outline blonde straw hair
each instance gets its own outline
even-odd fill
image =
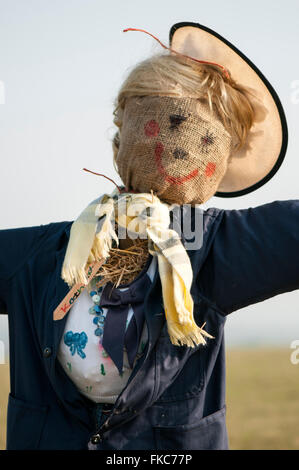
[[[120,89],[114,104],[114,124],[119,128],[114,137],[113,141],[114,163],[119,148],[123,113],[127,98],[135,96],[152,96],[157,95],[179,97],[190,97],[208,102],[210,107],[222,121],[225,128],[231,134],[233,141],[233,153],[241,148],[244,144],[255,117],[254,107],[250,99],[250,90],[238,84],[231,78],[224,77],[221,69],[214,65],[200,64],[187,58],[168,53],[156,55],[139,63],[129,74]]]

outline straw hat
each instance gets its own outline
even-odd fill
[[[273,177],[282,163],[286,152],[288,136],[286,118],[279,97],[269,82],[254,64],[241,52],[229,42],[217,33],[206,27],[196,23],[183,22],[173,25],[170,31],[170,45],[171,49],[199,60],[203,60],[220,64],[229,71],[232,78],[240,84],[250,88],[260,106],[264,111],[262,117],[255,122],[249,134],[247,142],[243,148],[233,155],[229,163],[228,168],[214,196],[225,197],[235,197],[250,193],[263,185]]]

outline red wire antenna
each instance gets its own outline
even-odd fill
[[[199,63],[218,66],[220,68],[221,68],[227,79],[230,79],[230,76],[227,70],[221,65],[217,63],[196,59],[190,56],[180,53],[169,47],[168,47],[161,42],[157,37],[143,29],[131,28],[127,28],[122,31],[124,32],[133,31],[137,31],[142,32],[147,34],[156,40],[163,48],[168,50],[176,54],[195,61]]]
[[[107,179],[113,183],[117,188],[120,193],[121,193],[121,191],[120,187],[116,184],[114,180],[106,176],[107,175],[97,173],[92,171],[85,168],[83,168],[83,170],[89,172],[98,176],[101,176]]]

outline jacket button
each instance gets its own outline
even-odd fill
[[[98,444],[102,441],[102,436],[98,433],[94,435],[91,438],[91,443],[95,445]]]
[[[50,347],[46,347],[43,351],[43,357],[46,358],[50,357],[52,353],[52,349]]]

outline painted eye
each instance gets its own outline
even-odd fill
[[[208,130],[207,130],[205,135],[201,137],[200,148],[203,152],[207,153],[209,152],[212,145],[214,144],[215,140],[215,136]]]
[[[186,120],[188,118],[186,117],[178,114],[174,114],[169,116],[170,124],[170,129],[173,130],[178,128],[180,124]]]
[[[147,121],[144,127],[144,132],[147,137],[155,137],[159,134],[160,130],[158,123],[154,120]]]

